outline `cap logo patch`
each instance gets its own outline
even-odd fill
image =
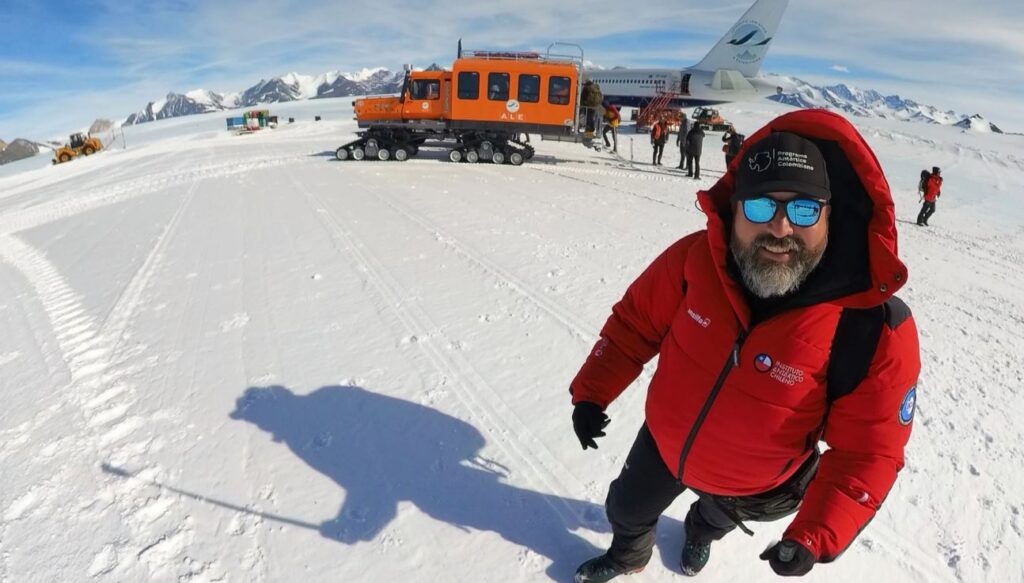
[[[759,152],[748,158],[748,164],[751,170],[759,172],[765,172],[771,167],[773,156],[773,151],[762,151],[764,152]]]

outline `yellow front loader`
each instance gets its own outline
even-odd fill
[[[80,155],[88,156],[103,149],[103,144],[98,138],[92,137],[87,137],[81,133],[75,133],[70,136],[69,143],[62,146],[55,151],[53,160],[53,164],[67,162]]]

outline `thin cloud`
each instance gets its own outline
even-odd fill
[[[848,67],[842,65],[834,64],[830,67],[831,70],[843,73],[849,73],[850,71]]]

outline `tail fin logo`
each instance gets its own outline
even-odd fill
[[[730,39],[727,44],[738,48],[743,48],[742,52],[737,53],[734,58],[741,63],[753,63],[760,60],[773,37],[768,36],[767,31],[763,25],[756,21],[744,21],[736,25],[731,32]]]

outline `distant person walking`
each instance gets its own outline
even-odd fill
[[[728,130],[723,135],[722,140],[724,144],[723,148],[724,156],[727,170],[732,161],[739,152],[745,136],[741,134],[737,133],[734,126],[730,126]]]
[[[602,136],[606,147],[612,147],[613,151],[617,152],[617,127],[619,126],[621,118],[619,111],[614,105],[605,103],[604,108],[604,118],[606,123],[602,132]],[[609,142],[608,135],[610,132],[612,136],[612,143]]]
[[[686,163],[687,177],[692,177],[696,179],[700,179],[700,159],[702,152],[703,142],[705,135],[700,123],[695,122],[686,137]]]
[[[923,198],[924,202],[917,218],[917,226],[928,226],[928,220],[934,213],[936,209],[936,200],[941,194],[941,188],[943,180],[941,176],[941,172],[939,167],[933,167],[931,175],[925,183],[924,187]]]
[[[667,121],[663,119],[659,119],[651,128],[651,142],[653,146],[652,165],[662,165],[661,160],[663,155],[664,147],[667,141],[668,135],[668,126]]]
[[[678,167],[679,170],[684,170],[686,166],[684,166],[686,154],[686,137],[690,128],[690,124],[685,113],[681,113],[680,124],[676,144],[680,152],[680,159]]]

